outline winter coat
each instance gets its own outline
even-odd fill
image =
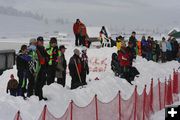
[[[161,44],[161,48],[162,52],[166,52],[167,50],[166,41],[162,41]]]
[[[43,46],[37,46],[37,50],[35,51],[37,51],[38,61],[39,62],[41,66],[47,66],[50,59],[50,57]]]
[[[80,23],[80,35],[83,37],[87,35],[86,26],[82,23]]]
[[[82,72],[86,74],[89,74],[89,70],[88,61],[88,56],[84,53],[83,53],[81,58],[82,64]]]
[[[148,51],[147,50],[147,41],[144,39],[142,39],[141,44],[143,53],[144,52]]]
[[[74,34],[80,34],[80,24],[76,22],[75,24],[74,22],[73,29]]]
[[[134,49],[137,45],[136,42],[137,44],[137,39],[135,37],[131,36],[129,39],[129,42],[132,42],[133,46]]]
[[[127,49],[128,48],[122,47],[118,55],[118,59],[120,63],[121,68],[122,67],[126,67],[130,66],[130,54]]]
[[[167,51],[172,51],[172,47],[170,41],[168,41],[166,45],[167,49]]]
[[[74,54],[70,59],[68,67],[69,67],[70,75],[72,78],[71,85],[71,89],[74,89],[78,87],[82,84],[81,75],[82,69],[82,65],[80,57]]]
[[[52,66],[56,66],[57,64],[58,51],[58,47],[57,46],[55,47],[54,48],[49,45],[46,49],[46,50],[48,54],[50,59],[49,60],[48,65]]]
[[[59,57],[57,66],[56,67],[56,77],[59,78],[63,78],[63,72],[66,72],[66,69],[67,65],[66,60],[64,54],[61,54]]]
[[[25,71],[29,70],[29,67],[28,62],[30,62],[32,60],[30,56],[26,54],[19,53],[16,59],[17,69],[19,71],[23,71],[27,70]]]
[[[9,81],[7,85],[7,90],[14,90],[18,88],[18,81],[16,79],[13,79],[9,80]]]

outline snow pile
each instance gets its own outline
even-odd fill
[[[12,120],[15,114],[19,110],[21,111],[21,115],[24,120],[36,120],[40,115],[45,104],[47,104],[48,108],[52,114],[58,117],[62,116],[67,108],[70,101],[73,100],[77,105],[82,106],[86,106],[91,101],[95,94],[97,94],[99,100],[103,102],[108,102],[112,100],[117,94],[120,89],[123,99],[128,99],[133,92],[135,85],[139,86],[138,87],[138,93],[141,94],[143,90],[145,84],[147,84],[147,90],[150,86],[151,79],[153,76],[155,85],[157,84],[157,80],[159,77],[161,81],[164,81],[165,77],[169,77],[169,74],[172,74],[174,67],[176,70],[179,66],[179,63],[175,61],[168,62],[163,64],[145,60],[140,57],[137,57],[137,60],[133,63],[135,67],[139,70],[140,74],[139,78],[136,78],[132,86],[125,80],[114,76],[114,74],[111,70],[110,64],[111,62],[111,54],[116,51],[116,48],[102,48],[98,49],[92,48],[88,49],[88,53],[90,66],[92,68],[90,73],[87,78],[88,85],[84,89],[69,90],[71,79],[68,73],[67,76],[66,88],[64,88],[59,85],[55,83],[49,86],[46,86],[42,89],[44,90],[44,94],[48,99],[48,101],[38,101],[38,97],[34,96],[25,101],[20,97],[13,97],[6,94],[6,87],[10,74],[14,73],[16,79],[17,78],[16,73],[17,72],[15,67],[11,70],[6,71],[0,78],[0,120]],[[69,58],[73,55],[74,43],[69,43],[69,46],[67,46],[66,57],[67,61],[69,61]],[[95,69],[103,69],[103,71],[91,72]],[[99,77],[99,81],[94,80],[95,77]]]

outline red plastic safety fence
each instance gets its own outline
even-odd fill
[[[15,120],[22,120],[20,113],[20,111],[18,111],[15,116],[14,119]]]
[[[174,103],[175,102],[174,97],[176,97],[180,92],[180,73],[176,71],[175,70],[173,76],[172,80],[171,77],[163,83],[158,80],[158,83],[155,87],[153,84],[154,82],[152,78],[149,94],[146,90],[146,85],[141,95],[140,96],[137,92],[137,85],[132,95],[129,99],[125,100],[121,97],[120,90],[119,92],[115,98],[108,103],[104,103],[97,99],[96,95],[91,102],[86,106],[84,107],[80,107],[78,106],[72,101],[69,105],[66,111],[62,117],[61,118],[57,118],[52,115],[49,111],[46,105],[45,106],[38,120],[149,120],[151,115],[155,112],[156,112],[163,109],[166,105],[170,105]],[[22,120],[20,116],[20,112],[18,112],[15,117],[14,120]]]
[[[70,105],[72,104],[70,104],[63,116],[59,118],[56,117],[51,114],[46,105],[45,105],[43,110],[38,120],[70,120],[70,107],[71,109]]]

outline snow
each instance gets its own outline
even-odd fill
[[[145,85],[147,85],[147,91],[149,91],[150,83],[152,77],[156,86],[158,77],[163,82],[166,76],[168,78],[170,74],[172,75],[174,67],[176,70],[179,66],[179,63],[175,61],[168,62],[163,64],[161,63],[155,63],[151,61],[148,61],[139,57],[134,61],[133,65],[139,70],[140,74],[139,78],[136,78],[132,87],[126,80],[114,76],[114,74],[111,70],[110,64],[111,62],[111,54],[116,51],[116,47],[110,48],[102,48],[98,49],[92,47],[92,48],[88,49],[89,63],[92,71],[97,68],[104,70],[100,72],[91,72],[87,77],[88,86],[87,84],[86,88],[81,89],[69,90],[71,79],[68,73],[67,75],[66,88],[64,88],[59,85],[55,83],[49,86],[43,86],[44,96],[48,97],[48,101],[39,101],[37,96],[33,96],[27,100],[25,100],[21,97],[13,97],[6,94],[6,87],[10,74],[14,74],[16,79],[17,77],[16,65],[14,69],[5,71],[1,77],[0,75],[0,120],[9,120],[13,119],[14,115],[19,110],[21,111],[21,115],[24,120],[36,120],[40,115],[45,104],[47,104],[48,108],[52,114],[58,117],[62,116],[67,108],[70,101],[72,100],[79,106],[86,106],[91,101],[95,94],[97,94],[99,100],[106,103],[112,100],[117,94],[120,89],[121,94],[124,99],[128,99],[133,92],[135,85],[139,86],[138,87],[138,93],[141,94],[143,90]],[[74,41],[70,42],[66,45],[67,49],[65,54],[68,62],[69,62],[69,58],[73,55],[74,45]],[[20,44],[26,43],[26,45],[30,38],[23,38]],[[18,50],[20,46],[13,45],[14,49]],[[95,77],[99,77],[99,81],[94,80]],[[159,112],[156,116],[160,116],[163,113]],[[13,41],[13,42],[18,44],[18,39]],[[8,43],[3,43],[10,46],[12,46]],[[152,119],[156,119],[156,117],[152,117]],[[10,44],[12,42],[9,39]],[[63,42],[58,44],[64,44]],[[2,47],[2,44],[0,44],[0,47]]]

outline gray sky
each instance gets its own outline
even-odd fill
[[[50,18],[58,18],[58,17],[70,19],[72,21],[77,18],[80,18],[84,22],[89,25],[99,25],[97,26],[106,25],[110,25],[120,27],[151,27],[156,28],[154,27],[165,28],[176,27],[180,24],[179,20],[180,18],[179,14],[180,8],[180,0],[0,0],[0,4],[4,6],[12,6],[20,10],[26,10],[36,12]]]

